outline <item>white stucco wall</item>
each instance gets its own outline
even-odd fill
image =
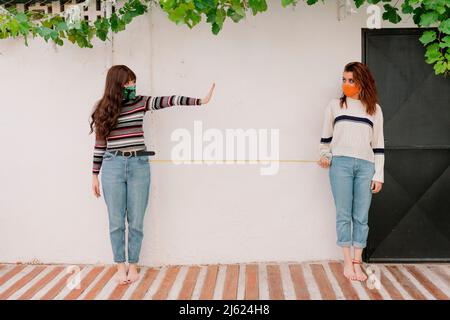
[[[69,43],[56,49],[39,38],[24,47],[22,39],[0,40],[1,101],[0,134],[2,138],[0,216],[0,262],[27,262],[35,259],[47,263],[111,263],[112,257],[108,232],[106,205],[103,198],[96,199],[91,192],[93,135],[88,135],[88,121],[92,105],[101,95],[109,62],[128,65],[137,73],[137,94],[157,95],[176,94],[204,97],[213,81],[218,86],[210,104],[199,109],[180,107],[148,114],[145,126],[147,147],[157,151],[158,159],[169,159],[172,145],[170,134],[177,128],[192,129],[194,120],[202,120],[205,128],[231,129],[238,128],[280,128],[280,159],[316,160],[324,107],[329,99],[339,95],[341,72],[347,61],[361,61],[361,27],[365,27],[365,9],[339,23],[334,1],[310,7],[300,4],[296,10],[282,8],[278,1],[272,1],[268,12],[235,24],[228,20],[219,36],[212,35],[209,25],[202,23],[192,30],[169,21],[160,9],[138,18],[124,32],[114,35],[113,51],[98,39],[93,49],[81,49]],[[177,165],[155,162],[152,166],[152,190],[145,222],[145,233],[140,262],[147,265],[244,262],[257,261],[298,261],[339,258],[341,254],[335,244],[335,213],[327,172],[314,163],[281,164],[278,175],[261,176],[257,165]]]

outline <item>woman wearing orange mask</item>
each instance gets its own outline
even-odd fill
[[[329,175],[336,211],[337,245],[343,248],[344,264],[344,275],[351,280],[365,281],[367,277],[360,266],[363,248],[365,248],[369,229],[368,224],[368,214],[373,193],[377,193],[381,190],[384,179],[384,151],[383,114],[381,108],[378,104],[376,87],[374,79],[367,66],[358,62],[351,62],[346,65],[343,73],[342,96],[338,99],[332,99],[326,107],[320,146],[320,159],[317,163],[323,168],[330,168]],[[352,257],[352,246],[355,250]]]

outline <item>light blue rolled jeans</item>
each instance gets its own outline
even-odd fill
[[[114,262],[119,263],[126,262],[125,247],[125,236],[126,220],[128,224],[128,263],[138,263],[143,237],[143,232],[144,218],[149,199],[150,185],[150,165],[148,156],[126,156],[118,155],[113,151],[105,151],[103,158],[101,179],[103,194],[107,207],[109,219],[109,230],[114,260]]]
[[[347,156],[332,156],[331,165],[329,171],[329,175],[334,201],[336,208],[336,221],[337,245],[343,247],[348,247],[353,246],[357,248],[365,248],[369,229],[368,224],[368,215],[372,197],[371,183],[375,170],[374,163],[366,160]]]

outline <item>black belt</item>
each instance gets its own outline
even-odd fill
[[[115,151],[109,151],[109,152],[114,154],[128,157],[131,156],[145,156],[143,155],[154,156],[156,152],[152,151],[143,150],[131,151],[125,151],[117,150]]]

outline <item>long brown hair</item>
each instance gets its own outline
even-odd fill
[[[376,85],[372,74],[368,67],[364,64],[359,62],[351,62],[346,64],[344,68],[344,72],[352,72],[354,82],[359,86],[361,90],[359,94],[359,98],[366,108],[366,112],[370,115],[375,114],[376,110],[376,103],[378,102]],[[340,99],[340,103],[341,109],[345,103],[347,107],[346,97],[343,93]]]
[[[90,130],[89,134],[93,133],[93,127],[95,126],[96,135],[101,138],[107,137],[116,124],[119,116],[123,97],[123,86],[128,82],[136,80],[136,75],[131,69],[124,65],[114,65],[108,70],[103,97],[97,102],[91,115]]]

